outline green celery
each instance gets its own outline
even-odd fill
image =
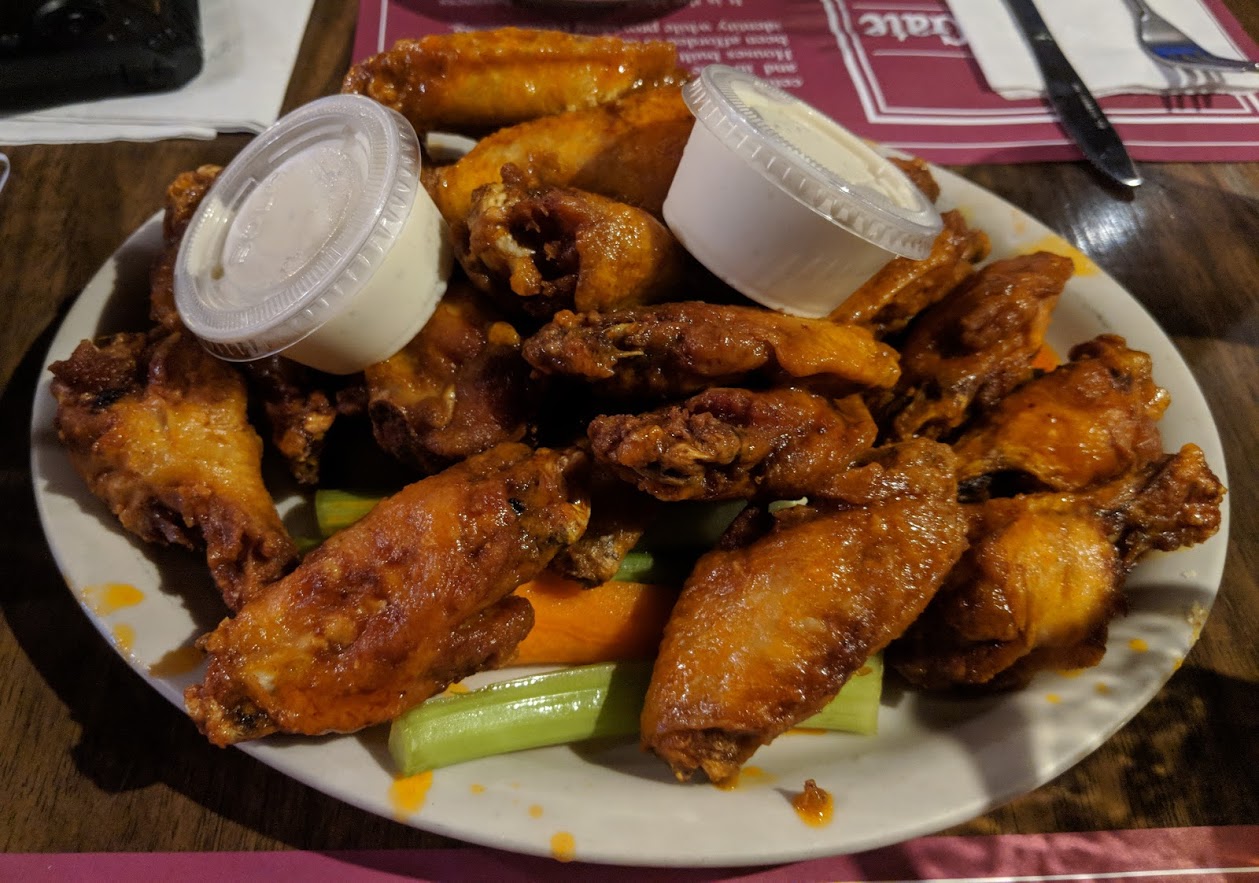
[[[315,492],[314,502],[316,519],[320,533],[325,539],[356,522],[368,513],[384,496],[380,494],[373,494],[334,489],[320,489]]]
[[[439,695],[409,710],[393,721],[389,738],[390,753],[403,775],[412,775],[426,770],[502,753],[605,736],[630,735],[637,732],[639,715],[650,677],[651,663],[607,663],[575,667],[497,683],[468,693]]]
[[[694,566],[698,553],[687,554],[679,551],[651,551],[635,548],[626,554],[618,570],[613,576],[613,580],[628,582],[648,583],[660,585],[681,585],[685,580]]]
[[[869,659],[859,672],[851,677],[834,700],[829,703],[817,714],[801,722],[798,726],[803,728],[845,731],[865,735],[877,734],[878,716],[883,678],[883,662],[881,654],[877,654]]]
[[[389,737],[389,750],[401,774],[406,775],[507,752],[609,736],[632,737],[638,733],[641,708],[650,678],[651,664],[621,662],[581,666],[500,682],[471,692],[438,696],[410,709],[393,722]],[[846,730],[869,735],[876,732],[883,666],[873,659],[867,672],[853,677],[821,713],[807,720],[801,726]]]

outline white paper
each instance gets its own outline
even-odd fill
[[[1186,71],[1155,62],[1139,46],[1135,14],[1126,0],[1038,0],[1037,7],[1060,48],[1095,96],[1128,93],[1194,94],[1259,90],[1259,74]],[[1044,94],[1044,80],[1022,34],[1003,0],[949,0],[950,8],[990,86],[1005,98],[1028,98]],[[1200,0],[1149,0],[1150,7],[1209,51],[1227,57],[1242,59],[1243,55]]]
[[[211,139],[219,132],[260,132],[277,119],[314,0],[201,0],[204,66],[198,76],[176,91],[104,99],[0,117],[0,144],[14,144],[160,140],[168,137]]]

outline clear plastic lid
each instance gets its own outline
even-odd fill
[[[229,360],[252,360],[276,353],[301,340],[350,307],[387,256],[409,216],[421,187],[419,142],[410,124],[399,114],[361,95],[334,95],[301,106],[261,134],[224,169],[189,224],[176,261],[175,304],[185,325],[216,355]]]
[[[915,259],[926,258],[942,228],[942,220],[932,203],[897,167],[851,133],[803,101],[750,74],[722,65],[709,65],[684,89],[683,98],[699,123],[762,176],[803,205],[858,236],[896,254]]]

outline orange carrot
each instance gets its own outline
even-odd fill
[[[573,581],[545,574],[519,587],[517,593],[530,601],[535,611],[535,626],[518,648],[512,664],[583,664],[653,658],[657,652],[664,626],[677,596],[677,588],[615,581],[588,589]]]
[[[1054,349],[1047,344],[1043,344],[1033,358],[1031,364],[1032,368],[1048,371],[1052,371],[1059,365],[1061,361]]]

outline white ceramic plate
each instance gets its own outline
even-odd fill
[[[298,740],[273,738],[240,749],[302,782],[366,810],[451,837],[521,852],[631,865],[726,866],[778,862],[869,849],[960,823],[1048,781],[1098,747],[1151,699],[1191,649],[1216,593],[1225,560],[1228,502],[1219,535],[1197,548],[1148,558],[1129,579],[1130,613],[1115,623],[1103,664],[1074,677],[1049,672],[1020,693],[970,701],[891,693],[885,697],[879,736],[788,734],[759,752],[735,790],[674,783],[663,764],[631,747],[552,747],[437,770],[427,791],[398,792],[384,751],[385,727],[347,737]],[[201,561],[181,550],[149,549],[125,533],[73,472],[51,429],[54,410],[46,372],[37,391],[32,430],[34,488],[45,532],[64,576],[93,622],[141,677],[182,708],[181,691],[199,675],[190,643],[224,614]],[[1195,441],[1223,479],[1223,453],[1213,421],[1195,381],[1171,342],[1130,295],[1045,227],[989,193],[943,170],[941,206],[956,207],[989,233],[998,256],[1044,248],[1074,254],[1079,268],[1057,310],[1049,341],[1061,352],[1099,332],[1117,332],[1154,357],[1156,381],[1171,391],[1173,402],[1162,424],[1167,451]],[[161,237],[157,218],[135,233],[90,283],[64,321],[50,349],[49,361],[66,357],[80,339],[112,330],[143,327],[148,262]],[[834,821],[822,828],[807,826],[788,803],[808,777],[834,794]],[[291,496],[280,507],[298,518],[302,500]]]

